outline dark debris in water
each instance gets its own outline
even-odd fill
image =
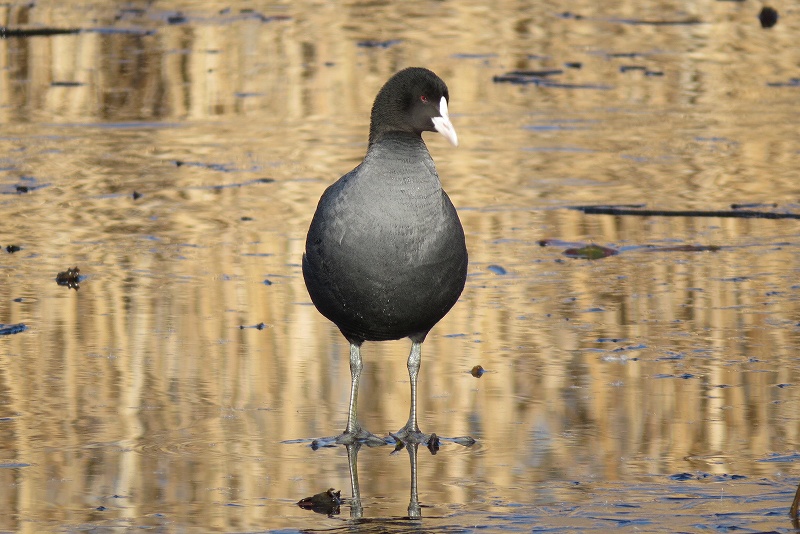
[[[625,73],[631,71],[643,71],[643,72],[647,70],[646,66],[642,65],[623,65],[618,68],[621,73]]]
[[[734,203],[730,205],[731,209],[737,210],[742,209],[767,208],[777,208],[779,204],[775,203]]]
[[[494,83],[508,83],[522,85],[534,85],[542,87],[570,89],[584,89],[607,90],[611,89],[611,86],[598,84],[579,84],[558,82],[549,78],[560,75],[565,71],[560,69],[552,69],[548,70],[519,70],[511,71],[501,75],[496,75],[492,78]]]
[[[643,65],[623,65],[619,67],[620,73],[624,73],[634,71],[638,71],[642,72],[645,76],[650,77],[663,76],[663,71],[650,70],[650,69]]]
[[[382,41],[378,40],[374,40],[366,39],[368,40],[359,41],[357,44],[358,47],[367,48],[381,48],[385,49],[398,44],[403,41],[400,39],[394,39]]]
[[[182,166],[193,167],[198,167],[223,172],[232,172],[238,169],[231,168],[229,165],[224,164],[212,163],[196,162],[179,160],[175,160],[173,163],[178,167],[184,167]]]
[[[471,369],[470,374],[474,377],[479,378],[486,372],[484,368],[480,365],[476,365]]]
[[[643,209],[625,206],[596,205],[598,206],[571,206],[570,209],[574,209],[588,214],[626,216],[640,216],[689,217],[749,218],[780,219],[800,219],[800,213],[744,210],[677,210]],[[800,79],[798,79],[798,86],[800,86]]]
[[[259,178],[250,180],[243,182],[210,186],[211,189],[221,189],[239,187],[243,187],[251,185],[260,184],[266,184],[275,182],[275,180],[271,178]]]
[[[507,274],[507,270],[501,266],[500,265],[492,264],[487,267],[488,270],[498,275],[505,275]]]
[[[0,26],[0,39],[20,38],[49,37],[65,35],[75,35],[83,33],[114,34],[151,35],[155,33],[155,30],[138,28],[122,28],[106,27],[84,28],[57,28],[49,27],[27,28],[12,28]]]
[[[645,251],[654,252],[716,252],[722,249],[722,246],[710,245],[677,245],[675,246],[654,246],[646,248]]]
[[[79,289],[79,282],[84,279],[79,274],[79,269],[77,266],[73,268],[69,268],[65,271],[58,273],[55,280],[58,285],[77,290]]]
[[[253,329],[261,330],[266,329],[268,325],[262,322],[257,324],[248,326],[244,325],[240,325],[239,328],[242,329],[255,328]]]
[[[0,324],[0,335],[11,335],[23,332],[23,331],[27,330],[27,326],[21,322],[17,324]]]
[[[16,28],[0,27],[0,39],[15,38],[42,37],[47,37],[59,35],[78,34],[83,30],[76,28],[50,28],[46,27],[38,28]]]
[[[227,184],[221,184],[205,186],[192,187],[191,189],[202,189],[219,190],[231,188],[245,187],[247,186],[261,184],[267,184],[275,182],[275,180],[271,178],[256,178],[256,179],[233,183]]]
[[[74,81],[54,81],[49,84],[53,87],[81,87],[87,85],[86,83]]]
[[[247,18],[255,18],[261,22],[267,23],[277,21],[284,21],[291,20],[291,17],[287,15],[265,15],[250,8],[245,8],[240,10],[240,15]]]
[[[19,246],[15,245],[9,245],[5,247],[5,248],[8,253],[14,253],[19,251],[23,249]]]
[[[645,344],[640,344],[642,343],[635,345],[631,345],[623,347],[618,347],[612,350],[611,352],[618,352],[647,349],[647,345]]]
[[[340,513],[340,506],[343,502],[341,495],[341,491],[334,490],[334,488],[329,488],[328,490],[300,500],[296,503],[300,508],[331,517]]]
[[[637,52],[612,52],[606,54],[606,57],[611,58],[626,58],[631,59],[639,57],[643,57],[645,54]]]
[[[776,25],[778,21],[779,15],[776,9],[768,6],[764,6],[761,10],[758,16],[760,23],[762,28],[767,29],[771,28]]]
[[[712,480],[716,482],[720,482],[732,480],[741,480],[749,478],[745,475],[731,474],[721,474],[715,475],[710,473],[704,472],[688,473],[690,472],[683,472],[667,476],[669,479],[677,481],[700,480]]]
[[[488,59],[492,58],[497,57],[497,53],[455,53],[450,56],[458,59]]]
[[[786,82],[768,82],[766,86],[773,87],[800,87],[800,78],[791,78]]]
[[[9,194],[14,195],[25,194],[49,186],[50,184],[39,183],[33,176],[20,176],[20,182],[9,187],[4,186],[0,188],[0,194]]]
[[[188,22],[188,18],[180,12],[167,15],[166,20],[167,24],[172,25],[184,24]]]
[[[33,464],[25,463],[15,462],[12,462],[8,463],[0,463],[0,468],[3,469],[17,469],[22,468],[29,467]]]
[[[679,26],[703,24],[702,20],[692,17],[692,18],[669,20],[659,20],[637,19],[612,19],[612,22],[616,22],[624,24],[635,25],[662,26]]]
[[[434,455],[439,451],[440,445],[440,438],[434,433],[432,433],[427,443],[427,447],[431,454]]]
[[[564,251],[563,254],[568,257],[573,258],[593,260],[600,259],[619,254],[619,251],[615,249],[594,244],[589,244],[579,248],[570,248]]]
[[[686,380],[696,378],[696,375],[689,373],[685,373],[677,375],[671,374],[659,373],[652,376],[656,379],[673,378],[677,378]]]
[[[775,453],[765,458],[760,459],[756,460],[757,462],[776,463],[792,463],[800,461],[800,453],[795,452],[788,454],[781,454]]]

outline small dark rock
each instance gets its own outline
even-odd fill
[[[6,251],[9,253],[13,253],[21,250],[21,247],[20,247],[16,245],[9,245],[7,246],[6,247]]]
[[[242,221],[249,222],[255,220],[251,217],[247,216],[243,216],[239,219]]]
[[[263,282],[263,284],[269,286],[273,284],[269,279],[265,279]]]
[[[480,365],[476,365],[471,369],[470,374],[474,377],[479,378],[486,372],[484,368]]]
[[[132,196],[133,200],[137,200],[142,197],[142,194],[138,193],[137,191],[133,191]]]
[[[16,185],[15,188],[17,192],[22,193],[27,193],[29,192],[29,188],[28,186],[20,185]]]
[[[774,8],[764,6],[758,16],[762,28],[770,28],[776,25],[779,17],[778,12]]]
[[[573,69],[581,69],[582,67],[582,63],[580,62],[567,62],[563,64],[565,67]]]

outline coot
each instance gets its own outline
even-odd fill
[[[318,310],[338,327],[350,344],[351,393],[347,425],[344,433],[331,440],[341,444],[383,441],[360,427],[357,418],[357,395],[362,366],[360,348],[363,342],[410,338],[412,343],[408,364],[411,387],[411,403],[408,421],[393,437],[409,443],[427,443],[429,436],[419,431],[416,414],[417,375],[420,367],[421,345],[431,329],[456,303],[465,285],[468,259],[463,229],[455,209],[442,187],[433,162],[421,135],[425,131],[437,131],[457,146],[457,136],[448,115],[449,94],[445,84],[435,73],[423,68],[408,68],[393,75],[378,93],[372,108],[368,148],[363,162],[329,187],[321,197],[309,229],[302,263],[305,282],[311,298]]]

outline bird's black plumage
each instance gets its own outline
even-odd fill
[[[456,145],[457,141],[447,110],[449,95],[444,81],[427,69],[409,68],[399,72],[389,79],[377,95],[372,109],[368,150],[363,162],[329,187],[321,197],[309,229],[303,261],[303,275],[312,301],[322,314],[336,324],[351,344],[351,368],[353,346],[357,350],[363,341],[380,341],[409,337],[416,346],[457,301],[465,285],[468,258],[463,229],[455,209],[442,187],[432,159],[421,136],[423,131],[440,131]],[[354,373],[354,387],[357,394],[357,378]],[[355,412],[351,398],[351,416]]]

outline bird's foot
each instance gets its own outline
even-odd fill
[[[353,445],[357,443],[363,444],[369,447],[374,447],[386,445],[387,441],[358,426],[353,431],[346,431],[337,436],[314,439],[311,444],[312,449],[317,449],[323,447],[329,447],[337,445]]]
[[[406,425],[397,432],[389,434],[392,439],[393,437],[396,442],[402,442],[406,444],[417,444],[428,445],[432,435],[423,433],[417,428],[413,428],[408,425]],[[434,438],[437,435],[433,434]]]
[[[408,424],[395,433],[391,433],[385,443],[395,445],[397,450],[401,449],[403,446],[411,444],[420,444],[425,446],[434,454],[438,451],[441,441],[452,442],[466,447],[470,447],[476,443],[475,439],[468,436],[463,436],[450,438],[437,436],[435,433],[429,434],[424,433],[414,426]]]

